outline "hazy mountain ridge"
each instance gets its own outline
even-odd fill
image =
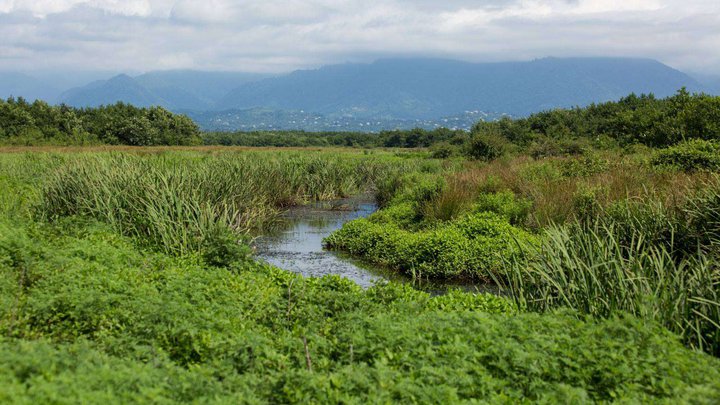
[[[560,107],[569,107],[617,99],[630,93],[654,93],[659,96],[668,96],[684,86],[693,91],[702,90],[702,86],[688,75],[653,60],[609,58],[575,58],[565,59],[548,58],[529,62],[513,62],[480,64],[432,59],[418,59],[380,60],[372,64],[338,65],[312,70],[297,71],[285,76],[246,84],[231,92],[218,104],[222,107],[242,109],[258,107],[269,107],[288,110],[303,109],[325,114],[346,110],[354,111],[361,116],[374,117],[385,114],[400,118],[428,118],[449,115],[466,110],[499,111],[515,115],[524,115],[541,110]]]
[[[605,58],[546,58],[527,62],[473,63],[440,59],[383,59],[367,64],[339,64],[274,76],[248,73],[181,70],[149,72],[132,77],[123,74],[68,90],[53,99],[48,85],[27,75],[16,76],[22,80],[0,73],[0,96],[20,95],[30,99],[47,97],[50,102],[61,102],[80,107],[95,106],[121,101],[140,106],[160,105],[173,111],[192,112],[202,125],[223,122],[222,127],[236,123],[241,127],[266,126],[268,118],[281,117],[283,126],[293,122],[293,117],[313,121],[309,127],[315,127],[313,113],[331,125],[336,121],[356,128],[365,120],[387,123],[388,128],[400,123],[425,122],[434,127],[444,117],[458,117],[469,111],[520,116],[547,109],[578,106],[618,99],[630,93],[653,93],[660,97],[671,95],[683,86],[693,91],[720,93],[718,81],[699,80],[651,59]]]
[[[221,72],[206,72],[186,70],[149,72],[135,77],[121,74],[110,79],[91,83],[85,86],[68,90],[59,96],[59,100],[70,105],[82,107],[114,103],[118,101],[128,102],[140,106],[160,105],[172,110],[210,110],[214,108],[216,100],[225,95],[229,90],[245,83],[267,77],[268,75],[249,73]]]

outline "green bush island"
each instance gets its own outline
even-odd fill
[[[402,230],[395,222],[377,222],[372,219],[359,219],[347,223],[341,228],[323,241],[329,248],[341,250],[413,276],[435,278],[468,277],[489,280],[518,249],[521,244],[535,242],[535,238],[528,233],[510,225],[506,218],[490,212],[471,214],[461,219],[415,231]],[[390,216],[383,214],[383,219]]]

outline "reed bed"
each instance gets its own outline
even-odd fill
[[[658,322],[682,338],[688,346],[720,356],[720,182],[714,180],[699,191],[689,194],[683,206],[671,207],[647,201],[624,202],[623,206],[602,212],[592,221],[578,222],[563,226],[556,225],[545,229],[540,246],[526,248],[524,257],[516,256],[506,263],[504,270],[496,280],[521,308],[543,312],[560,307],[569,307],[581,313],[597,317],[609,317],[619,312],[626,312],[647,320]]]
[[[405,171],[415,164],[411,160],[358,155],[340,156],[324,153],[263,153],[185,154],[176,152],[140,156],[135,154],[121,153],[77,155],[47,176],[42,189],[38,212],[47,219],[76,215],[93,218],[112,224],[123,234],[138,238],[151,246],[172,254],[183,254],[214,249],[232,239],[232,234],[239,237],[273,222],[285,208],[308,201],[332,199],[358,193],[372,187],[376,179]]]

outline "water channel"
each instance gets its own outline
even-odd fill
[[[255,240],[255,247],[258,258],[280,268],[309,277],[320,277],[330,274],[335,274],[353,281],[362,287],[367,288],[380,281],[387,280],[410,283],[416,288],[436,294],[441,293],[452,287],[457,287],[470,291],[488,291],[487,286],[476,286],[468,282],[433,282],[425,280],[417,280],[371,265],[342,253],[324,249],[321,241],[348,221],[368,216],[378,209],[371,195],[366,194],[358,196],[326,202],[317,202],[293,208],[285,213],[276,227]]]

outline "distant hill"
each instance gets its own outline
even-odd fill
[[[654,60],[618,58],[547,58],[528,62],[486,63],[479,64],[437,59],[388,59],[369,64],[351,64],[327,66],[316,70],[300,70],[288,75],[245,84],[232,91],[220,101],[217,107],[227,109],[243,109],[266,107],[282,110],[306,110],[323,114],[351,114],[355,116],[418,119],[446,116],[469,110],[490,111],[521,115],[552,108],[573,106],[618,99],[630,93],[653,93],[659,96],[671,95],[683,86],[694,92],[703,88],[697,81],[685,74]]]
[[[120,74],[108,80],[95,81],[83,87],[75,88],[64,92],[60,97],[60,101],[69,105],[77,107],[93,107],[104,105],[113,104],[118,101],[122,101],[140,107],[146,107],[154,105],[166,106],[167,104],[163,99],[140,84],[136,80],[125,74]]]
[[[110,104],[121,101],[140,106],[159,105],[174,110],[196,110],[200,111],[212,109],[217,100],[224,96],[228,91],[250,81],[259,80],[269,76],[260,74],[223,72],[205,72],[185,70],[151,72],[134,77],[119,75],[108,80],[94,82],[86,86],[69,90],[60,96],[61,101],[74,106],[96,106],[104,104]]]
[[[616,100],[631,93],[652,93],[660,97],[671,95],[681,88],[720,94],[720,78],[708,76],[694,78],[654,60],[622,58],[546,58],[527,62],[473,63],[440,59],[385,59],[367,64],[340,64],[275,76],[233,72],[207,72],[188,70],[156,71],[134,76],[122,74],[61,92],[42,80],[21,74],[0,73],[0,97],[21,96],[30,99],[40,98],[79,107],[106,105],[121,101],[139,106],[159,105],[176,112],[190,113],[204,128],[225,129],[290,127],[294,125],[309,129],[320,130],[342,127],[359,129],[407,127],[414,124],[429,128],[445,124],[465,127],[473,112],[495,117],[505,114],[519,117],[543,110]],[[60,84],[58,77],[70,76],[63,74],[48,82]]]
[[[13,72],[0,72],[0,98],[6,98],[11,96],[18,97],[22,97],[30,101],[38,99],[44,100],[51,103],[55,102],[61,91],[49,84],[43,81],[25,74]]]
[[[697,80],[697,81],[701,83],[705,90],[711,93],[711,94],[720,95],[720,75],[696,74],[692,76]]]
[[[223,97],[231,90],[249,82],[260,80],[269,76],[264,74],[229,72],[207,72],[187,70],[176,70],[174,71],[161,71],[151,72],[135,77],[136,81],[167,101],[173,109],[204,110],[213,109],[216,102]]]

